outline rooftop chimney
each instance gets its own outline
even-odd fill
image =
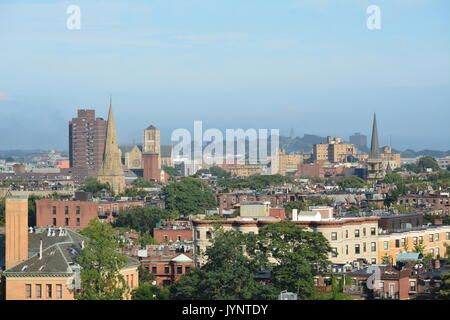
[[[6,228],[5,259],[6,269],[9,269],[28,258],[28,196],[8,196],[5,201],[6,213]]]

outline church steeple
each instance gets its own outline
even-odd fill
[[[374,113],[373,123],[372,132],[371,142],[370,159],[378,159],[380,158],[379,145],[378,138],[377,123],[376,118],[376,114]]]
[[[110,103],[108,117],[105,145],[102,165],[98,174],[98,180],[103,183],[109,183],[113,191],[117,194],[123,192],[125,188],[125,179],[121,159],[121,153],[119,148],[112,106],[112,99],[110,96]]]

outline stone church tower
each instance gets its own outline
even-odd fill
[[[126,187],[124,173],[121,161],[121,153],[119,149],[113,113],[112,110],[112,100],[110,100],[110,105],[108,117],[105,145],[102,164],[97,177],[100,182],[109,184],[116,195],[124,191]]]

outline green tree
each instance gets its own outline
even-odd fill
[[[0,226],[3,226],[5,223],[5,198],[1,199],[0,200]]]
[[[145,283],[139,284],[139,287],[132,292],[132,299],[135,300],[169,300],[170,298],[170,292],[167,288],[163,288],[148,282],[143,282]]]
[[[98,196],[99,192],[104,189],[105,189],[112,193],[112,189],[108,183],[102,183],[95,178],[87,178],[84,183],[78,190],[82,190],[86,192],[91,192],[94,196]]]
[[[125,294],[129,293],[129,289],[120,271],[126,264],[128,258],[117,251],[119,247],[119,239],[110,224],[103,223],[94,218],[87,227],[81,233],[87,238],[85,247],[77,257],[76,261],[81,267],[81,292],[76,295],[76,299],[83,300],[122,300]]]
[[[174,168],[175,167],[166,166],[162,166],[162,169],[168,174],[172,177],[179,176],[181,176],[181,174],[178,169]]]
[[[297,209],[299,211],[304,211],[306,208],[306,204],[304,201],[300,200],[294,200],[296,201],[291,201],[286,203],[284,206],[285,211],[288,216],[291,217],[292,215],[292,211],[293,209]]]
[[[202,169],[198,170],[194,176],[195,177],[199,177],[203,174],[211,174],[211,175],[216,177],[219,179],[226,179],[231,178],[231,173],[218,166],[213,166],[208,169]]]
[[[289,221],[281,221],[281,222],[268,225],[260,230],[258,237],[258,251],[272,258],[271,267],[273,279],[273,283],[279,291],[286,290],[297,293],[300,299],[304,299],[314,294],[315,290],[314,278],[313,277],[314,272],[329,265],[328,255],[332,250],[326,238],[320,233],[306,231],[304,228],[300,227]]]
[[[421,172],[426,172],[427,167],[428,168],[430,168],[434,171],[438,171],[440,169],[436,159],[430,156],[427,156],[420,158],[417,164],[418,168]]]
[[[178,215],[174,213],[171,213],[164,209],[156,207],[140,206],[136,206],[130,208],[119,215],[114,223],[114,227],[124,227],[132,229],[137,231],[142,234],[152,234],[153,230],[156,226],[159,221],[164,220],[176,219]]]
[[[171,295],[173,299],[235,300],[266,299],[275,299],[278,293],[271,284],[264,285],[254,279],[257,271],[261,269],[262,263],[267,257],[246,254],[246,246],[254,247],[256,238],[251,236],[233,231],[225,231],[217,226],[213,232],[212,243],[206,250],[205,255],[208,261],[200,268],[195,268],[189,273],[173,284],[171,288]]]
[[[38,200],[42,199],[42,196],[34,195],[36,194],[31,194],[28,198],[28,225],[31,226],[36,226],[36,200]]]
[[[146,233],[145,233],[138,238],[136,242],[142,247],[146,247],[148,245],[155,245],[159,243],[150,235]]]
[[[138,188],[148,188],[155,187],[155,184],[153,182],[144,180],[143,178],[138,178],[132,182],[132,185]]]
[[[419,173],[420,171],[420,170],[417,164],[415,163],[411,163],[409,164],[405,164],[403,167],[405,170],[410,172]]]
[[[389,184],[397,184],[402,182],[403,180],[401,176],[399,174],[395,173],[387,173],[382,181],[382,183]]]
[[[122,196],[126,197],[143,198],[147,196],[148,196],[148,192],[144,190],[140,189],[135,186],[133,186],[133,187],[125,189],[121,195]]]
[[[446,300],[450,300],[450,273],[448,273],[443,276],[438,298],[441,299]]]
[[[173,182],[163,188],[162,193],[166,203],[166,208],[170,211],[175,212],[183,216],[187,216],[191,215],[204,213],[205,209],[217,206],[216,205],[216,200],[210,187],[204,182],[198,179],[187,177],[177,182]]]
[[[339,179],[338,179],[337,183],[338,185],[341,189],[354,188],[362,188],[366,187],[366,182],[362,179],[356,176],[346,176],[348,177],[343,177]]]

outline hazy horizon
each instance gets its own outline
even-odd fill
[[[297,137],[306,134],[343,137],[346,141],[355,131],[367,135],[369,145],[373,113],[377,113],[380,145],[388,145],[391,139],[393,148],[401,149],[450,151],[450,18],[450,2],[446,0],[379,0],[375,1],[357,0],[292,0],[280,1],[234,0],[219,2],[200,0],[110,1],[4,0],[0,5],[0,150],[68,149],[68,123],[77,113],[77,109],[94,108],[98,117],[106,118],[111,93],[120,144],[141,143],[143,130],[152,123],[161,130],[162,143],[167,144],[173,129],[185,128],[193,132],[193,120],[202,120],[204,129],[266,128],[280,130],[281,135],[288,136],[292,127]],[[373,3],[381,7],[381,30],[368,30],[366,8]],[[73,4],[81,8],[81,30],[66,29],[67,7]]]

